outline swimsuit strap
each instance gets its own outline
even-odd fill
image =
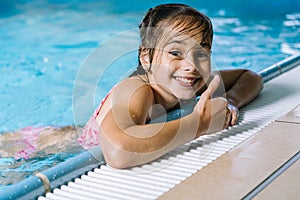
[[[101,110],[103,106],[111,92],[111,91],[105,96],[104,100],[103,98],[95,113],[95,116],[94,117],[96,118]]]

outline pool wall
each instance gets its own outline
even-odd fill
[[[50,183],[50,188],[51,190],[60,186],[72,180],[81,175],[86,173],[94,168],[99,166],[105,164],[100,147],[96,147],[88,151],[86,151],[77,156],[55,166],[40,173],[46,176]],[[30,177],[20,182],[9,187],[3,191],[0,197],[1,200],[16,199],[34,199],[41,195],[45,195],[45,190],[44,185],[40,178],[36,176],[30,176]],[[300,65],[300,52],[268,67],[260,71],[259,74],[261,74],[264,82],[266,82],[294,68],[295,67]]]

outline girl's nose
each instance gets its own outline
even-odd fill
[[[187,56],[186,58],[182,60],[182,67],[184,71],[186,71],[193,72],[197,70],[196,67],[193,57],[191,57]]]

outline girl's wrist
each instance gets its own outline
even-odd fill
[[[193,140],[196,139],[202,135],[203,135],[203,130],[199,127],[201,127],[200,124],[200,115],[198,111],[196,110],[195,110],[190,114],[191,116],[191,120],[193,125],[197,125],[196,133],[195,134],[194,138],[192,138]]]

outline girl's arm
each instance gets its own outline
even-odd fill
[[[262,77],[258,74],[246,69],[230,69],[217,71],[212,72],[211,79],[212,79],[214,75],[221,75],[221,82],[219,87],[215,92],[214,96],[221,96],[225,97],[228,102],[227,111],[230,113],[231,119],[230,125],[235,125],[237,122],[239,113],[238,109],[248,103],[256,97],[259,93],[263,87]],[[202,93],[206,88],[201,89],[203,90],[198,91],[197,95],[202,95]]]
[[[252,71],[244,69],[235,69],[231,70],[223,70],[219,71],[219,73],[221,77],[221,86],[223,81],[224,86],[226,94],[225,97],[228,101],[231,104],[239,108],[243,106],[248,103],[256,97],[262,89],[263,88],[263,84],[262,77],[258,74]]]
[[[163,123],[151,124],[145,124],[147,115],[149,110],[153,104],[153,94],[151,88],[146,85],[140,85],[130,82],[120,84],[114,88],[112,95],[112,106],[103,119],[100,124],[99,140],[106,162],[111,166],[117,168],[125,168],[142,164],[149,162],[163,155],[177,147],[190,141],[203,134],[224,129],[224,123],[219,127],[210,128],[211,115],[219,115],[220,111],[226,107],[226,102],[221,99],[212,101],[209,98],[214,91],[218,87],[217,80],[211,83],[205,93],[199,101],[193,113],[180,119]],[[211,109],[212,104],[216,104],[213,113]]]
[[[176,120],[164,123],[141,125],[132,124],[126,128],[119,125],[111,111],[106,116],[101,124],[99,140],[106,162],[111,166],[115,168],[125,168],[144,164],[153,160],[165,154],[178,146],[190,141],[195,138],[197,129],[187,131],[184,131],[191,127],[195,127],[196,122],[195,117],[188,116],[180,120]]]

